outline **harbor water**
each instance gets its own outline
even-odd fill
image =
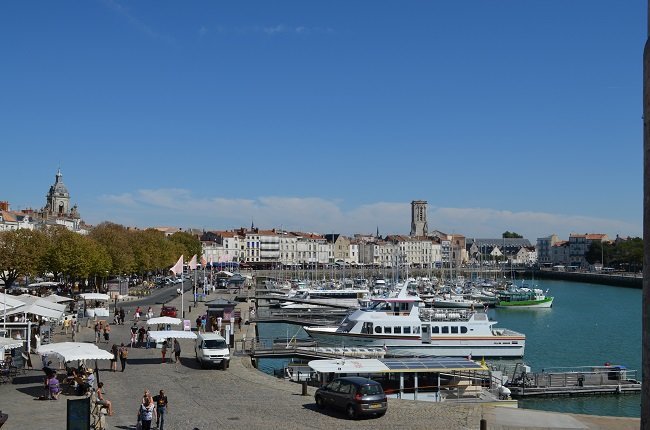
[[[637,371],[635,378],[641,380],[641,290],[603,285],[551,280],[535,280],[536,287],[549,290],[548,294],[554,297],[553,307],[549,309],[489,309],[489,317],[498,322],[497,327],[509,328],[526,334],[526,347],[524,361],[535,372],[555,367],[600,366],[606,363],[624,366]],[[543,399],[526,399],[519,402],[520,407],[560,412],[599,415],[640,417],[640,394],[612,395],[581,397],[559,397]],[[298,325],[276,324],[259,324],[260,338],[278,338],[289,340],[293,337],[308,338],[307,334]],[[283,367],[287,360],[266,359],[259,362],[260,370],[270,373]]]

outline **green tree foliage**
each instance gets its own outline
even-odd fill
[[[183,246],[183,250],[182,254],[186,256],[186,261],[188,261],[193,255],[197,255],[199,258],[202,254],[202,246],[200,240],[195,236],[185,232],[177,232],[170,236],[171,241],[179,244]]]
[[[4,282],[6,287],[10,287],[19,277],[27,275],[34,276],[41,272],[44,266],[44,257],[46,254],[47,242],[47,238],[43,232],[39,230],[18,229],[10,231],[0,232],[0,277]]]
[[[585,257],[590,264],[594,264],[600,262],[605,266],[614,268],[625,271],[636,272],[641,270],[643,265],[643,240],[637,237],[625,240],[619,240],[609,243],[602,243],[599,241],[593,241]]]
[[[125,227],[112,223],[106,222],[94,227],[89,236],[104,247],[110,257],[111,261],[110,275],[120,275],[134,273],[136,266],[135,255],[133,247],[134,241],[132,238],[134,232],[128,231]]]
[[[514,232],[507,231],[502,234],[502,238],[523,238],[523,236],[515,232]]]

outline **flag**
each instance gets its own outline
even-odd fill
[[[201,265],[204,267],[206,267],[207,263],[207,261],[202,255],[201,260]]]
[[[188,266],[189,264],[189,269],[194,270],[196,270],[197,266],[197,255],[194,255],[190,261],[189,260]]]
[[[172,267],[171,266],[170,271],[174,273],[175,275],[182,274],[183,272],[183,256],[182,254],[176,264]]]

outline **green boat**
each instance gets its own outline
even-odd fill
[[[539,289],[520,288],[512,291],[502,292],[498,294],[499,301],[495,306],[499,308],[552,308],[553,297],[547,296],[548,290],[545,292]]]

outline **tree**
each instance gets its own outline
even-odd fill
[[[177,232],[170,236],[171,241],[182,245],[183,249],[182,254],[187,256],[188,261],[193,255],[202,256],[202,246],[200,240],[195,236],[185,232]]]
[[[6,287],[10,287],[19,277],[27,275],[35,275],[41,272],[43,265],[43,261],[46,251],[47,238],[43,232],[39,230],[20,229],[10,231],[0,232],[0,277],[4,282]]]
[[[134,271],[136,266],[132,240],[131,239],[132,234],[125,227],[112,223],[106,222],[97,226],[91,231],[89,236],[103,246],[106,250],[111,260],[111,264],[110,273],[114,275],[130,274]]]
[[[502,234],[502,238],[523,238],[523,236],[519,234],[514,232],[507,231]]]

